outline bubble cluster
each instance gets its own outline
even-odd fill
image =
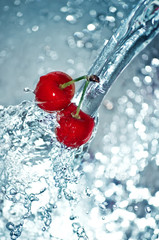
[[[39,110],[34,103],[28,102],[24,102],[18,106],[8,108],[0,111],[1,119],[1,138],[0,138],[2,153],[1,161],[3,164],[1,167],[1,186],[2,202],[3,216],[2,220],[9,219],[6,227],[10,232],[11,239],[17,239],[21,234],[23,224],[20,223],[26,221],[35,215],[38,221],[42,222],[41,231],[46,231],[52,222],[52,215],[53,209],[56,209],[56,201],[62,201],[63,198],[68,201],[75,200],[74,196],[73,183],[76,183],[80,175],[74,168],[77,163],[74,163],[75,153],[66,149],[57,142],[54,132],[55,122],[55,115],[53,114],[49,115],[44,112]],[[70,182],[70,187],[66,185]],[[31,239],[29,235],[27,239]]]

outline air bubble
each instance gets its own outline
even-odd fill
[[[117,14],[118,17],[122,19],[124,15],[123,12],[118,11]]]
[[[39,30],[39,26],[38,25],[34,25],[32,28],[32,31],[35,32]]]
[[[88,23],[87,28],[89,31],[94,31],[96,28],[97,27],[93,24],[89,24]]]
[[[72,225],[74,232],[77,232],[78,228],[79,230],[80,224],[78,223],[73,223]]]
[[[17,12],[17,17],[22,17],[23,15],[23,13],[21,12]]]
[[[82,32],[76,32],[75,31],[74,36],[80,38],[81,40],[84,36],[84,33]]]
[[[9,9],[9,6],[7,5],[3,7],[3,9],[6,13]]]
[[[138,211],[138,206],[136,204],[134,207],[135,212],[136,211]]]
[[[70,36],[71,37],[68,37],[67,41],[70,48],[75,48],[76,46],[76,44],[74,38]]]
[[[85,191],[86,195],[89,197],[90,197],[92,193],[91,192],[89,188],[87,187]]]
[[[2,50],[0,53],[0,57],[2,57],[2,58],[6,56],[6,50]]]
[[[152,78],[149,76],[145,76],[144,81],[146,84],[150,84],[152,82]]]
[[[10,190],[10,194],[12,195],[16,195],[17,194],[17,190],[13,188]]]
[[[8,222],[6,225],[6,228],[11,231],[14,230],[14,224],[12,222]]]
[[[106,16],[105,20],[107,20],[109,22],[114,23],[115,22],[115,18],[112,16]]]
[[[133,81],[137,87],[141,87],[142,85],[142,84],[139,77],[138,76],[134,76],[133,79]]]
[[[70,219],[72,221],[76,219],[76,216],[72,215],[71,214]]]
[[[68,59],[67,62],[72,65],[74,65],[74,60],[72,59]]]
[[[93,9],[89,11],[90,16],[95,17],[96,17],[97,13],[95,9],[94,11]]]
[[[86,48],[89,49],[93,48],[93,44],[90,42],[86,42],[85,45]]]
[[[15,0],[14,3],[16,6],[17,6],[21,4],[21,1],[19,0]]]
[[[152,71],[152,70],[151,66],[147,66],[149,65],[145,66],[145,68],[146,72],[151,73]]]
[[[76,23],[76,18],[72,15],[67,15],[66,18],[67,21],[73,24]]]
[[[25,87],[24,90],[24,92],[29,93],[34,91],[30,89],[31,88]]]
[[[159,59],[157,58],[153,58],[151,62],[152,65],[156,67],[158,67],[159,65]]]
[[[149,213],[151,213],[151,209],[148,205],[146,208],[146,212]]]
[[[4,106],[0,105],[0,111],[4,110]]]
[[[111,13],[115,13],[117,10],[117,8],[113,6],[111,6],[110,5],[109,10]]]
[[[68,12],[68,10],[69,10],[67,6],[63,6],[60,10],[60,11],[66,13],[64,12]]]
[[[57,15],[55,16],[53,17],[55,18],[53,18],[55,22],[59,22],[61,20],[61,16]]]
[[[84,44],[83,41],[79,40],[78,39],[77,43],[76,43],[78,48],[83,48]]]
[[[142,59],[145,61],[149,60],[148,59],[148,55],[146,54],[142,54]]]
[[[112,102],[108,100],[105,100],[103,103],[107,110],[112,110],[113,108],[114,107]]]

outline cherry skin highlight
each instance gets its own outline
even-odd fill
[[[57,119],[58,125],[55,131],[56,135],[58,141],[62,143],[68,147],[75,148],[77,148],[86,143],[90,138],[92,134],[94,127],[95,123],[93,118],[82,111],[80,110],[78,119],[74,117],[76,113],[77,107],[75,104],[72,103],[63,110],[57,113]]]
[[[35,99],[36,101],[38,106],[45,111],[49,112],[58,111],[63,109],[69,105],[74,95],[75,91],[75,84],[73,83],[70,85],[64,88],[61,87],[62,84],[72,81],[71,77],[65,73],[58,71],[54,71],[56,72],[51,72],[43,76],[41,76],[39,81],[34,91],[35,95]]]

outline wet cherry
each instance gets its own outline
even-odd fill
[[[41,76],[39,81],[34,91],[35,95],[35,99],[37,103],[38,106],[42,109],[49,112],[58,111],[62,109],[63,109],[70,104],[72,98],[73,98],[75,91],[75,85],[71,77],[65,73],[58,71],[54,71],[56,72],[51,72],[43,76]]]
[[[73,79],[68,75],[62,72],[52,72],[41,77],[36,87],[34,92],[36,101],[38,106],[44,110],[50,112],[54,111],[58,111],[57,116],[57,121],[58,125],[55,130],[56,136],[58,141],[69,147],[73,148],[77,148],[86,143],[90,138],[92,134],[95,125],[94,120],[92,117],[80,110],[80,107],[84,97],[85,93],[90,81],[94,82],[99,83],[99,77],[95,75],[87,76],[89,75],[82,76],[78,78]],[[71,99],[74,97],[75,87],[74,83],[81,80],[86,79],[85,83],[78,107],[75,104],[71,103]]]
[[[63,110],[57,113],[57,119],[58,125],[55,132],[56,132],[56,136],[58,141],[62,143],[68,147],[75,148],[77,148],[86,143],[90,138],[92,134],[94,127],[95,123],[93,118],[85,113],[83,111],[79,110],[78,116],[76,115],[77,111],[77,106],[72,103]]]

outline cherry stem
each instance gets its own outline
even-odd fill
[[[72,80],[63,84],[61,84],[59,85],[61,89],[63,89],[69,86],[74,83],[79,81],[83,79],[87,79],[88,77],[89,76],[86,75],[82,76],[78,78]]]
[[[88,75],[80,77],[77,79],[76,80],[86,79],[86,80],[83,90],[78,106],[75,114],[72,113],[72,116],[77,119],[80,119],[79,112],[80,114],[80,109],[85,93],[88,86],[91,80],[93,82],[99,83],[100,81],[99,77],[95,75],[87,76]]]
[[[80,118],[79,114],[81,105],[85,94],[87,88],[89,84],[89,79],[87,79],[87,81],[85,83],[81,97],[79,103],[75,114],[72,113],[72,116],[77,119],[81,119]]]

